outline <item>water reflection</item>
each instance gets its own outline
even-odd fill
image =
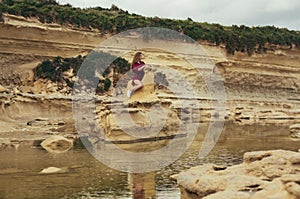
[[[128,174],[128,180],[132,193],[133,199],[152,199],[156,198],[156,191],[155,174],[153,171],[152,173],[138,174]]]
[[[289,139],[289,133],[288,126],[262,125],[243,125],[227,124],[224,129],[222,134],[213,150],[203,160],[198,158],[200,147],[205,135],[206,129],[206,124],[203,124],[199,130],[199,133],[190,148],[174,163],[153,173],[139,174],[130,174],[112,169],[104,165],[95,159],[83,148],[74,149],[63,154],[52,155],[45,151],[38,148],[26,148],[21,146],[17,151],[13,149],[7,149],[0,152],[0,199],[20,199],[24,198],[41,199],[47,198],[70,199],[94,199],[98,198],[111,199],[138,199],[142,198],[171,199],[180,199],[180,192],[174,181],[170,180],[170,176],[181,171],[200,164],[211,163],[223,165],[233,165],[241,162],[243,153],[247,151],[261,150],[282,149],[298,150],[300,145],[300,141],[293,141]],[[67,172],[47,175],[40,174],[41,170],[49,167],[67,168]]]

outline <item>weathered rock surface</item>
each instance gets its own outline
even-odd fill
[[[0,93],[2,93],[6,91],[7,91],[7,89],[1,85],[0,86]]]
[[[273,150],[271,151],[267,151],[249,152],[244,154],[244,161],[242,164],[229,167],[222,167],[210,164],[206,164],[201,166],[195,167],[187,171],[182,172],[176,176],[177,181],[182,193],[181,199],[200,198],[215,199],[226,198],[231,199],[235,198],[256,199],[262,199],[268,196],[269,198],[292,199],[300,198],[300,152],[289,151],[285,150]]]
[[[42,142],[41,145],[44,149],[51,153],[61,153],[65,152],[69,150],[73,147],[73,141],[66,138],[60,135],[53,135]]]
[[[291,125],[289,128],[291,135],[290,133],[291,138],[300,138],[300,124],[293,124],[295,125]]]

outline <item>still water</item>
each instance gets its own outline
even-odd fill
[[[47,199],[78,199],[76,198],[87,199],[101,198],[110,199],[132,199],[154,198],[163,199],[180,199],[180,191],[175,182],[170,179],[170,176],[188,168],[206,163],[213,163],[223,165],[234,165],[242,162],[242,154],[248,151],[260,150],[281,149],[297,150],[300,149],[300,141],[291,140],[289,137],[288,125],[240,125],[231,123],[225,125],[224,129],[221,136],[213,150],[204,159],[200,160],[198,156],[199,151],[207,125],[203,123],[196,138],[190,148],[176,161],[172,164],[158,171],[145,174],[130,174],[114,170],[102,164],[86,151],[84,147],[75,145],[74,149],[63,154],[51,154],[40,148],[19,147],[18,150],[12,149],[6,149],[0,152],[0,199]],[[62,173],[50,174],[39,174],[42,170],[49,167],[58,167],[63,169]]]

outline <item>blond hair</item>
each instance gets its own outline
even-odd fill
[[[138,62],[139,60],[140,55],[142,55],[142,52],[137,52],[134,56],[132,62],[133,63],[130,65],[134,65],[133,64]]]

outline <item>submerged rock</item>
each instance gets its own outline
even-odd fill
[[[63,173],[68,172],[68,169],[66,168],[49,167],[44,169],[39,173],[42,174],[48,174],[59,173]]]
[[[41,145],[44,149],[51,153],[61,153],[65,152],[69,150],[73,147],[73,141],[66,138],[60,135],[53,135],[42,142]]]
[[[249,152],[244,154],[244,161],[242,164],[220,169],[215,169],[221,167],[210,164],[207,164],[189,169],[191,170],[181,172],[177,177],[177,182],[182,191],[181,199],[199,198],[213,199],[228,198],[233,198],[262,199],[269,195],[270,198],[293,199],[300,198],[300,152],[280,150],[274,150],[270,151]]]

